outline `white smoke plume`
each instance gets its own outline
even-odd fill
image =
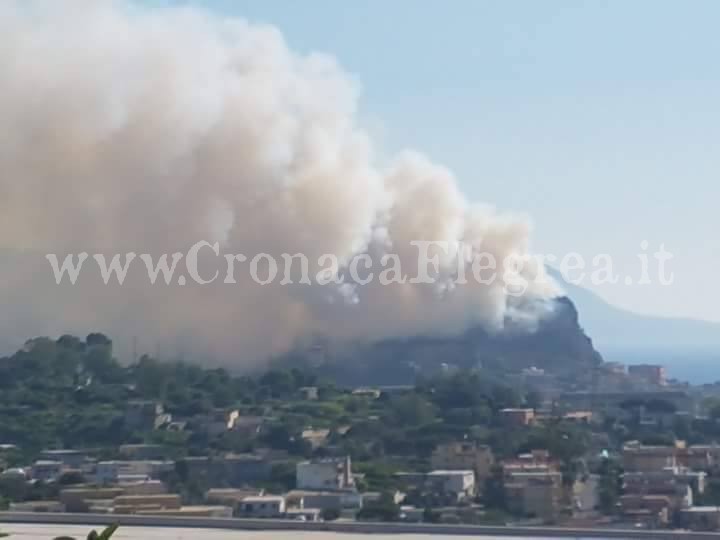
[[[314,276],[319,254],[336,254],[343,265],[362,252],[378,261],[383,254],[397,253],[405,270],[417,269],[417,252],[408,242],[420,240],[462,242],[493,254],[501,262],[507,255],[527,253],[529,229],[525,221],[469,204],[460,193],[451,172],[415,152],[402,153],[390,163],[379,163],[367,134],[357,125],[358,88],[329,55],[299,55],[288,49],[279,30],[188,8],[145,8],[122,2],[7,2],[0,2],[0,338],[9,347],[29,336],[104,331],[126,346],[136,337],[142,350],[159,348],[164,354],[191,350],[202,359],[240,366],[277,354],[314,337],[367,340],[430,333],[457,333],[476,323],[498,329],[508,317],[535,321],[538,302],[556,293],[538,265],[529,265],[523,272],[537,276],[521,299],[508,297],[502,283],[443,286],[456,269],[454,254],[441,258],[440,285],[292,286],[254,284],[245,271],[236,271],[237,285],[148,285],[140,264],[124,286],[104,286],[84,273],[76,285],[56,286],[45,255],[85,252],[158,254],[185,251],[199,240],[219,241],[223,253],[307,254]]]

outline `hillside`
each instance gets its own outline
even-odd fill
[[[498,333],[489,333],[478,326],[456,337],[436,337],[420,336],[412,338],[387,340],[372,344],[348,346],[335,351],[328,351],[320,366],[316,366],[319,372],[343,384],[405,385],[413,383],[419,374],[432,374],[443,369],[468,368],[481,367],[498,374],[517,372],[524,368],[533,366],[570,377],[579,377],[590,372],[589,368],[602,362],[602,358],[578,323],[578,312],[569,298],[558,298],[551,313],[532,331],[508,330]],[[311,360],[294,355],[283,360],[294,363]]]

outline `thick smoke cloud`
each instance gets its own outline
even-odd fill
[[[357,126],[358,88],[329,55],[298,55],[289,50],[278,29],[182,8],[149,9],[118,2],[4,2],[0,3],[0,290],[2,342],[7,348],[32,335],[101,330],[113,335],[127,351],[134,336],[142,349],[167,355],[191,352],[212,361],[236,365],[254,362],[319,337],[368,340],[426,333],[457,333],[476,323],[499,329],[508,318],[530,324],[543,312],[543,300],[555,294],[538,265],[528,265],[522,273],[535,278],[522,298],[508,297],[502,283],[447,286],[457,267],[455,255],[442,256],[438,283],[350,286],[257,285],[248,278],[247,263],[239,264],[234,285],[223,284],[221,279],[209,286],[149,284],[138,259],[124,286],[103,286],[89,264],[76,285],[56,286],[45,254],[137,252],[157,255],[186,250],[200,240],[220,241],[222,253],[306,254],[314,276],[322,253],[338,255],[341,276],[354,255],[369,253],[377,266],[383,254],[395,253],[411,276],[417,267],[417,250],[408,243],[420,240],[462,242],[493,254],[499,262],[509,255],[527,253],[528,224],[467,203],[450,172],[417,153],[407,151],[388,163],[379,163],[367,134]]]

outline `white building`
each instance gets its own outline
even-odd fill
[[[65,506],[59,501],[30,501],[10,503],[9,508],[10,512],[27,512],[50,513],[60,513],[65,512]]]
[[[426,474],[426,483],[431,486],[439,492],[448,495],[450,495],[458,500],[462,500],[475,495],[475,475],[473,470],[436,470]]]
[[[127,482],[137,482],[146,480],[159,478],[162,473],[170,472],[174,470],[175,466],[175,461],[145,460],[134,460],[130,461],[118,460],[116,461],[102,461],[97,464],[95,470],[95,480],[98,484],[105,485]]]
[[[40,453],[39,459],[45,461],[54,461],[62,463],[67,468],[79,469],[87,462],[87,454],[84,452],[79,450],[65,449],[59,450],[45,450]]]
[[[286,502],[288,506],[292,506],[300,508],[314,508],[323,510],[328,509],[342,510],[346,509],[357,510],[361,509],[363,505],[363,495],[355,491],[328,491],[306,490],[292,490],[286,494]]]
[[[298,463],[296,469],[296,481],[297,489],[304,490],[351,490],[355,488],[354,480],[352,475],[350,457],[336,459],[323,459]]]
[[[284,496],[251,496],[243,499],[239,506],[239,514],[244,517],[270,518],[283,516],[286,509]]]
[[[117,481],[120,469],[120,462],[116,461],[102,461],[97,463],[95,473],[95,481],[101,485],[107,485],[116,483]]]
[[[51,482],[57,480],[63,472],[64,466],[60,461],[38,460],[32,465],[32,478],[35,480],[39,480],[45,482]]]

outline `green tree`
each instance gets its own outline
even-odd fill
[[[501,465],[496,465],[491,469],[491,473],[485,482],[482,499],[487,508],[502,510],[506,510],[507,506],[507,502],[504,481],[504,474]]]
[[[428,523],[439,523],[441,519],[441,516],[440,512],[435,511],[430,507],[426,507],[423,512],[423,522]]]
[[[118,524],[113,524],[104,529],[101,533],[97,533],[97,531],[93,530],[87,535],[87,540],[109,540],[118,528]],[[74,538],[65,536],[61,536],[54,539],[55,540],[75,540]]]
[[[24,500],[30,492],[30,487],[27,481],[23,477],[16,475],[5,475],[0,478],[0,496],[12,502],[18,502]]]
[[[85,477],[81,472],[77,471],[67,471],[62,474],[58,479],[58,483],[62,486],[67,486],[81,484],[85,483]]]
[[[335,508],[326,508],[321,511],[321,516],[324,521],[332,521],[337,520],[340,516],[340,511]]]
[[[529,390],[525,397],[525,405],[529,408],[535,409],[539,409],[542,405],[543,400],[542,396],[538,391],[534,390]]]
[[[620,466],[616,461],[608,459],[603,459],[599,469],[599,477],[597,487],[598,502],[600,511],[607,515],[611,515],[617,512],[617,506],[622,487],[621,472]]]
[[[429,402],[417,394],[411,393],[390,400],[388,413],[385,417],[388,421],[396,425],[407,426],[415,426],[431,423],[435,418],[433,407]]]
[[[357,519],[362,520],[390,522],[397,521],[400,515],[400,507],[394,501],[392,497],[389,493],[383,493],[378,500],[370,502],[361,509],[357,515]]]
[[[708,481],[703,494],[698,496],[697,505],[720,506],[720,479],[716,477],[711,477]]]

